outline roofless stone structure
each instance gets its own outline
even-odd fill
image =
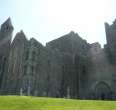
[[[29,41],[23,31],[18,32],[15,37],[11,43],[13,28],[10,18],[1,25],[0,32],[0,94],[8,95],[6,94],[15,95],[29,95],[38,96],[61,97],[75,98],[86,99],[110,99],[115,100],[116,98],[116,40],[116,21],[114,21],[112,25],[105,23],[107,43],[102,49],[98,42],[91,44],[87,43],[87,41],[83,39],[76,33],[72,31],[69,33],[59,38],[49,42],[44,46],[32,37]]]

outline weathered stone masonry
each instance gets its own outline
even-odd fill
[[[29,95],[38,96],[61,97],[75,98],[86,99],[109,99],[116,100],[116,86],[115,88],[116,82],[116,21],[114,21],[112,25],[105,23],[107,43],[102,49],[99,43],[89,44],[76,33],[72,31],[68,34],[61,37],[50,42],[46,43],[46,46],[44,46],[32,37],[29,41],[23,31],[18,32],[11,43],[13,28],[10,18],[9,18],[1,25],[0,32],[0,93],[5,95],[9,94],[14,95]]]

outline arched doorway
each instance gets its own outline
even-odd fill
[[[102,81],[100,82],[97,84],[96,83],[95,90],[95,98],[98,99],[103,100],[108,99],[112,99],[112,92],[108,84]]]

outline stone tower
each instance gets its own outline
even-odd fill
[[[112,25],[110,25],[107,23],[105,23],[106,39],[107,41],[106,49],[107,47],[108,56],[110,60],[111,63],[116,64],[116,21],[115,19]]]
[[[8,59],[10,47],[11,41],[12,36],[13,28],[10,18],[9,18],[1,25],[0,34],[0,88],[4,85],[4,81],[7,73]]]

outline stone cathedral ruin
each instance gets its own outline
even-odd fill
[[[72,31],[66,35],[54,40],[49,42],[44,46],[36,40],[37,39],[32,38],[28,40],[23,32],[23,31],[18,32],[11,43],[13,28],[10,18],[9,18],[1,25],[0,32],[0,95],[28,95],[37,96],[60,97],[76,98],[85,99],[105,99],[116,100],[116,19],[111,26],[106,22],[105,25],[107,44],[103,47],[105,48],[101,48],[100,44],[96,42],[96,43],[89,44],[76,33]]]

